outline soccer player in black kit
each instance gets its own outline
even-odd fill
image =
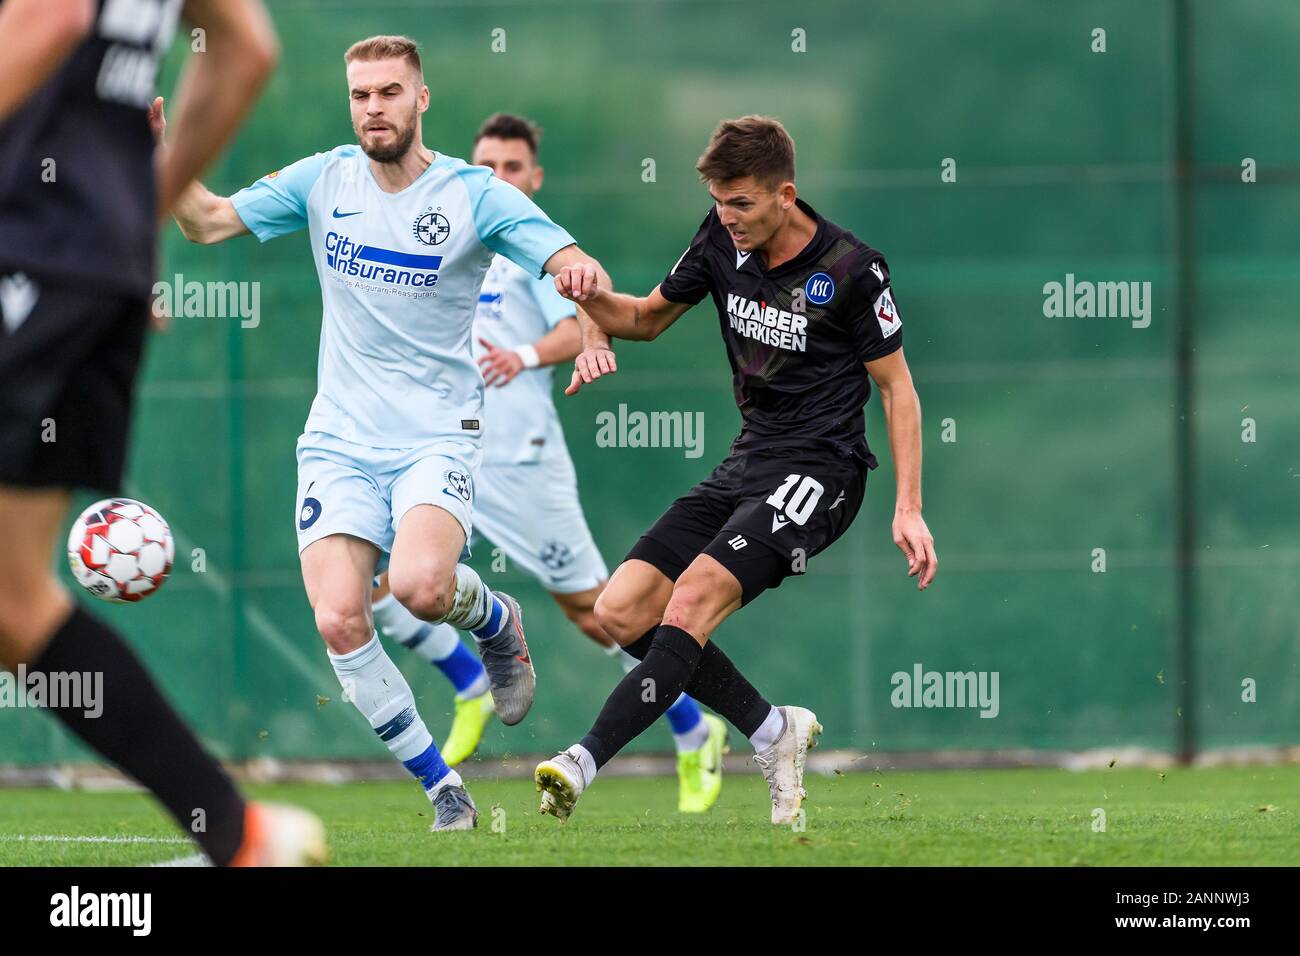
[[[789,824],[799,815],[805,758],[822,726],[806,707],[773,707],[709,638],[722,621],[770,587],[778,586],[841,536],[860,509],[868,471],[878,465],[865,440],[863,409],[872,379],[881,395],[895,465],[897,500],[892,534],[921,590],[929,586],[938,568],[932,538],[921,515],[920,407],[902,351],[901,323],[882,255],[796,198],[794,143],[778,121],[756,115],[721,123],[696,167],[716,203],[681,258],[659,286],[644,298],[579,287],[577,278],[562,273],[555,278],[560,293],[580,303],[584,342],[568,393],[617,369],[609,338],[651,341],[708,294],[717,308],[743,426],[728,456],[706,479],[674,503],[634,546],[597,601],[596,614],[607,633],[641,662],[611,693],[591,730],[580,742],[535,770],[542,811],[566,820],[601,766],[655,721],[682,691],[712,708],[750,739],[772,795],[772,823]]]
[[[3,0],[0,4],[0,529],[0,665],[54,682],[60,674],[101,674],[104,700],[97,717],[70,705],[48,707],[67,729],[149,789],[217,865],[286,865],[318,861],[325,849],[317,818],[293,808],[245,803],[233,784],[168,704],[130,648],[113,630],[74,604],[53,573],[53,551],[74,488],[119,492],[135,381],[149,314],[158,219],[231,136],[275,64],[278,43],[259,0],[186,0],[184,19],[204,31],[208,51],[192,59],[180,84],[175,124],[182,130],[176,147],[156,152],[149,120],[158,63],[171,41],[182,0]],[[55,441],[42,440],[50,422]]]

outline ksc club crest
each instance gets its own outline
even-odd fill
[[[413,233],[416,239],[427,245],[438,245],[447,239],[450,233],[450,224],[448,219],[440,213],[430,210],[424,213],[416,219],[413,225]]]
[[[831,300],[835,291],[835,285],[831,277],[822,271],[810,276],[805,285],[805,293],[808,300],[816,305],[824,305]]]

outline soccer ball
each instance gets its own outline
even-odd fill
[[[174,544],[168,524],[155,510],[140,502],[124,498],[113,498],[98,501],[83,511],[72,527],[68,540],[68,558],[72,572],[78,583],[96,598],[113,603],[137,602],[155,592],[167,578],[174,560]]]

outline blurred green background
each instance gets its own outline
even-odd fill
[[[1183,4],[1192,42],[1179,41],[1175,2],[941,2],[535,2],[271,3],[284,51],[278,71],[236,144],[205,181],[224,194],[300,157],[351,140],[341,54],[355,38],[405,32],[421,42],[432,105],[423,127],[430,148],[467,157],[475,128],[493,110],[519,111],[543,125],[546,184],[537,199],[628,291],[649,291],[679,256],[710,204],[692,168],[717,120],[755,111],[780,117],[797,142],[801,196],[887,255],[924,413],[925,509],[943,567],[933,588],[919,595],[891,538],[893,471],[878,399],[868,405],[868,435],[880,460],[855,527],[811,568],[723,626],[716,639],[770,698],[816,708],[831,746],[877,750],[1142,747],[1177,750],[1189,717],[1199,748],[1300,741],[1300,669],[1297,658],[1300,461],[1296,295],[1300,280],[1300,132],[1295,121],[1300,7],[1289,0]],[[167,228],[161,273],[196,281],[261,281],[261,326],[243,330],[235,319],[182,319],[152,343],[140,396],[128,492],[157,506],[177,532],[178,566],[163,592],[140,606],[95,608],[127,634],[203,737],[224,757],[384,757],[384,748],[340,695],[312,622],[296,565],[294,446],[313,394],[321,306],[306,235],[195,248]],[[645,527],[722,457],[739,426],[715,314],[706,300],[653,345],[623,345],[618,376],[559,404],[593,533],[612,568]],[[538,753],[567,745],[587,728],[620,670],[568,624],[536,584],[512,570],[487,579],[522,599],[541,687],[533,715],[508,733],[493,725],[485,753]],[[889,675],[917,664],[939,671],[998,671],[1001,700],[996,720],[958,709],[894,709]],[[680,449],[598,449],[595,415],[618,408],[705,413],[705,456],[687,460]],[[1081,280],[1152,282],[1151,327],[1119,319],[1045,318],[1042,286],[1070,274]],[[0,762],[68,760],[83,753],[42,715],[20,710],[4,717]],[[451,690],[439,673],[392,647],[438,740],[448,727]],[[1181,619],[1177,567],[1181,473],[1192,477],[1193,591]],[[1179,457],[1179,328],[1194,346],[1190,472]],[[1180,101],[1185,128],[1190,193],[1178,189]],[[670,750],[668,731],[655,727],[635,747]],[[186,50],[173,48],[161,89],[169,91]],[[1185,624],[1194,666],[1185,671],[1178,648]],[[1258,183],[1240,181],[1245,157],[1258,163]],[[205,549],[206,572],[191,571],[191,548]],[[1245,678],[1258,682],[1257,702],[1241,701]],[[944,159],[956,160],[956,182],[940,182]],[[1106,573],[1091,571],[1095,548],[1106,549]],[[491,51],[493,29],[505,29],[506,52]],[[655,159],[657,182],[642,181],[643,159]],[[1106,30],[1106,52],[1092,52],[1094,28]],[[1246,417],[1257,422],[1257,442],[1241,440]],[[805,30],[806,52],[792,51],[793,30]]]

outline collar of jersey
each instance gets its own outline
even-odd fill
[[[388,192],[382,188],[375,178],[369,164],[370,160],[362,150],[358,149],[358,154],[364,162],[366,175],[371,185],[380,193],[385,196],[394,198],[402,196],[419,184],[436,167],[442,167],[450,164],[453,158],[434,151],[434,158],[422,173],[414,180],[401,190],[395,193]]]
[[[816,229],[814,235],[805,246],[791,259],[772,269],[768,269],[763,263],[762,258],[753,253],[747,258],[738,271],[754,263],[754,268],[764,275],[782,273],[789,269],[797,269],[806,264],[806,260],[818,258],[823,250],[826,231],[826,220],[822,217],[807,203],[803,199],[796,197],[796,206],[816,222]],[[733,252],[735,247],[731,244]]]

